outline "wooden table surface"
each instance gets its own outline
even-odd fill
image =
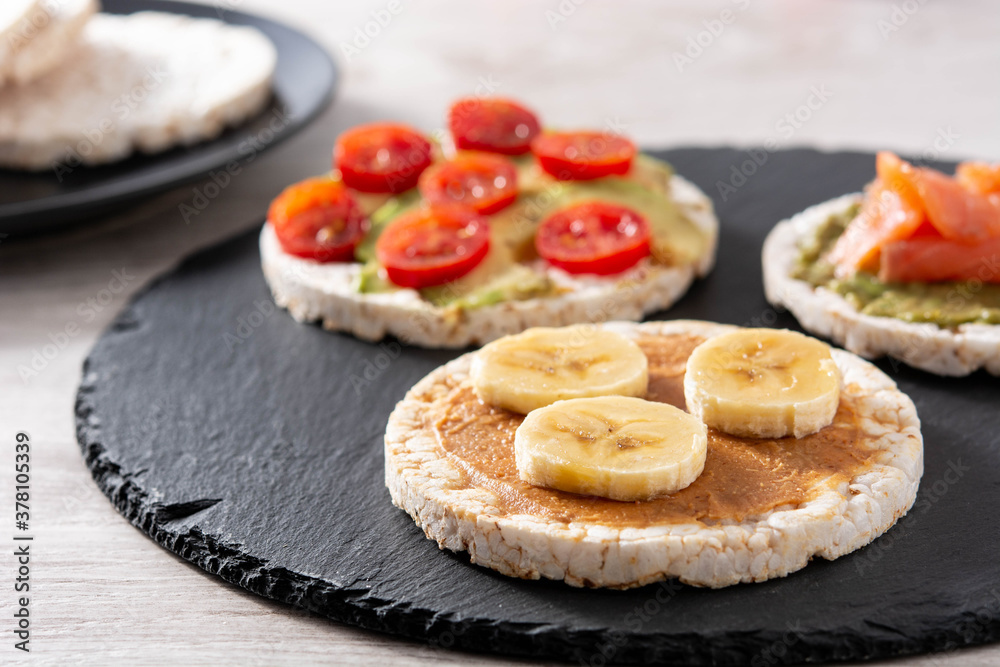
[[[198,216],[186,224],[179,211],[201,184],[171,191],[87,228],[45,238],[0,240],[0,432],[5,457],[12,457],[15,432],[25,430],[33,438],[31,655],[13,649],[10,612],[16,596],[5,582],[0,592],[0,664],[212,664],[279,665],[334,663],[385,665],[444,664],[510,664],[501,659],[448,652],[330,622],[256,597],[208,575],[157,546],[119,516],[95,486],[82,462],[74,435],[73,404],[82,361],[97,337],[132,293],[192,251],[260,224],[267,203],[288,181],[327,169],[332,138],[349,125],[373,119],[400,119],[429,131],[440,128],[447,103],[460,94],[493,92],[525,99],[553,126],[618,127],[646,146],[779,144],[868,149],[887,148],[928,156],[1000,159],[1000,10],[990,1],[951,3],[844,1],[613,2],[609,0],[563,0],[484,2],[381,0],[348,3],[323,0],[215,0],[219,6],[271,15],[308,30],[326,44],[342,66],[343,80],[336,102],[310,129],[252,163]],[[983,665],[1000,663],[1000,645],[902,660],[914,665]],[[0,464],[0,516],[13,514],[13,476],[9,458]],[[6,546],[0,559],[1,580],[11,580],[15,560]],[[25,377],[18,371],[51,344],[44,358],[36,375]]]

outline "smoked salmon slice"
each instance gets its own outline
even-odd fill
[[[978,275],[983,253],[996,247],[994,240],[1000,238],[1000,166],[981,163],[965,163],[959,167],[954,178],[928,168],[917,168],[889,152],[879,152],[876,161],[877,177],[867,189],[859,214],[848,226],[827,257],[836,267],[839,277],[847,277],[859,270],[878,272],[881,279],[929,282],[966,279],[954,276],[968,276],[981,279]],[[1000,282],[1000,278],[994,278],[990,282]],[[903,268],[904,262],[914,263]]]
[[[1000,283],[1000,238],[992,238],[980,243],[971,245],[948,239],[925,237],[888,243],[881,249],[881,261],[878,277],[882,282],[930,282],[980,280],[985,283]]]
[[[944,237],[966,243],[977,243],[992,237],[1000,236],[1000,198],[993,198],[969,191],[955,179],[934,170],[923,168],[918,171],[917,185],[928,219]]]
[[[838,267],[838,273],[852,274],[857,270],[874,270],[879,258],[879,251],[886,243],[909,238],[920,228],[925,218],[915,180],[914,168],[893,154],[886,152],[879,152],[876,162],[877,178],[868,188],[858,216],[850,223],[829,254],[828,259]]]
[[[1000,194],[1000,164],[990,164],[982,162],[966,162],[958,165],[956,172],[956,179],[959,184],[968,191],[982,195]]]
[[[889,151],[880,151],[876,157],[876,167],[877,179],[884,183],[898,193],[906,205],[918,210],[922,210],[923,205],[917,182],[919,170]]]

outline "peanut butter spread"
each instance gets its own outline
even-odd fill
[[[639,502],[625,502],[580,495],[530,485],[520,480],[514,458],[514,434],[523,416],[482,403],[468,381],[455,381],[437,401],[439,409],[427,418],[448,458],[464,475],[467,485],[490,490],[498,499],[497,509],[510,515],[532,514],[563,522],[582,521],[624,527],[645,527],[656,524],[697,521],[712,523],[756,517],[781,506],[796,506],[815,497],[819,483],[828,479],[841,487],[860,471],[872,453],[869,437],[859,428],[851,397],[843,396],[833,423],[816,433],[802,438],[764,439],[739,438],[708,429],[708,450],[704,472],[689,486],[665,497]],[[702,339],[691,335],[647,336],[638,341],[649,361],[649,384],[646,398],[685,408],[683,380],[686,359]]]

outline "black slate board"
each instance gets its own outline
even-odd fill
[[[625,592],[574,589],[555,582],[514,580],[469,564],[465,556],[439,551],[403,512],[393,508],[383,484],[381,435],[391,409],[413,383],[455,353],[373,345],[297,323],[273,305],[259,269],[255,232],[196,255],[137,297],[99,341],[86,363],[77,403],[78,436],[87,462],[101,488],[130,521],[172,552],[255,593],[306,608],[332,618],[449,647],[568,660],[588,665],[640,661],[767,665],[787,662],[859,659],[943,650],[1000,639],[1000,528],[991,515],[1000,504],[999,382],[981,373],[965,379],[943,379],[888,362],[879,363],[914,399],[924,424],[926,469],[916,506],[905,519],[871,546],[833,562],[819,561],[785,579],[712,591],[665,583]],[[792,317],[772,311],[762,297],[759,253],[763,237],[775,222],[813,203],[857,189],[873,176],[873,155],[795,150],[772,153],[724,202],[717,184],[752,159],[747,151],[687,148],[661,154],[714,198],[724,227],[717,269],[668,314],[734,323],[796,327]]]

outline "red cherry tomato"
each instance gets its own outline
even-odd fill
[[[628,172],[637,150],[634,144],[624,137],[597,132],[561,132],[544,134],[533,140],[531,148],[541,166],[546,172],[561,180],[587,180],[610,175],[620,175]]]
[[[603,275],[612,275],[628,269],[650,253],[650,229],[646,220],[636,211],[618,205],[596,201],[573,205],[555,212],[541,223],[535,241],[538,254],[551,264],[574,274],[585,273]]]
[[[363,192],[384,193],[398,193],[409,189],[416,185],[420,175],[431,163],[431,143],[415,130],[404,125],[389,123],[373,123],[356,127],[340,135],[334,147],[334,166],[341,171],[344,183],[350,187]]]
[[[495,213],[512,203],[518,195],[516,170],[510,160],[501,156],[484,153],[460,153],[452,160],[433,165],[424,172],[419,181],[419,189],[422,196],[431,204],[455,203],[466,205],[485,215]]]
[[[390,280],[397,285],[419,289],[443,284],[455,280],[468,273],[486,257],[489,247],[489,225],[487,219],[467,207],[456,205],[434,205],[402,215],[384,230],[376,242],[376,257],[385,268]]]
[[[457,148],[462,149],[487,151],[510,155],[520,155],[528,152],[532,141],[540,131],[540,124],[535,114],[514,101],[501,98],[482,98],[471,97],[458,100],[449,108],[448,125]]]
[[[269,209],[268,218],[274,229],[280,244],[286,253],[323,262],[353,261],[355,247],[363,238],[369,227],[369,221],[347,188],[340,182],[323,177],[308,179],[289,186],[273,201]]]

